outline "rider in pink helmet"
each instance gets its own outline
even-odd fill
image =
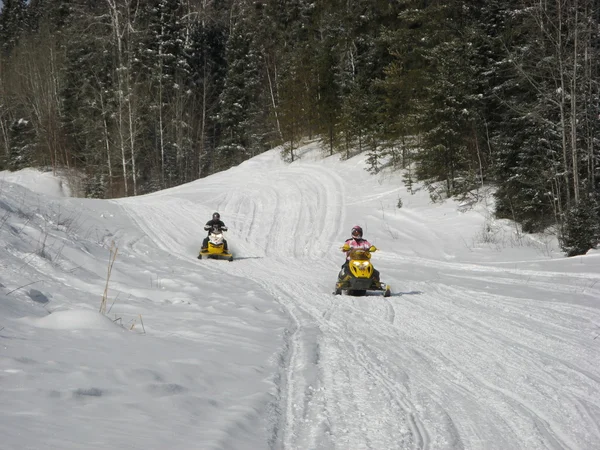
[[[352,237],[346,240],[343,247],[343,250],[346,254],[346,261],[342,266],[342,270],[340,273],[340,277],[341,279],[348,268],[348,264],[350,257],[350,253],[352,249],[360,248],[362,249],[369,250],[372,245],[370,242],[363,238],[363,229],[357,225],[352,228],[351,233]],[[379,272],[375,269],[374,274],[375,279],[379,280]]]
[[[351,249],[357,248],[361,248],[367,250],[371,247],[371,243],[362,237],[364,232],[360,226],[357,225],[352,228],[351,233],[352,237],[345,241],[344,246],[349,246],[349,250],[346,253],[346,259],[349,260],[349,254]]]

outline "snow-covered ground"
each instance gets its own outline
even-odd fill
[[[322,158],[315,143],[302,148],[300,160],[287,165],[275,149],[229,170],[183,186],[140,197],[106,201],[72,198],[57,178],[31,170],[0,174],[0,449],[340,449],[600,449],[600,251],[567,260],[557,249],[555,239],[519,235],[511,224],[492,220],[484,202],[468,206],[454,201],[433,205],[425,191],[407,192],[400,173],[367,174],[362,155],[343,162],[336,157]],[[331,295],[343,256],[339,248],[356,223],[365,229],[365,237],[379,248],[372,260],[392,289],[392,296],[347,297]],[[230,230],[227,236],[236,261],[196,260],[205,222],[218,210]],[[107,282],[111,245],[117,252],[108,283],[106,316],[98,313]]]

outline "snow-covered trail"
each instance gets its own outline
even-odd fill
[[[320,163],[301,162],[287,166],[274,162],[249,169],[248,165],[214,176],[200,184],[118,202],[157,247],[181,259],[181,266],[216,279],[222,274],[255,282],[288,312],[290,323],[277,378],[278,415],[269,447],[288,449],[418,449],[424,448],[547,449],[591,449],[600,447],[600,345],[594,336],[598,334],[600,285],[599,273],[562,273],[542,264],[536,269],[517,269],[508,265],[435,259],[434,254],[443,244],[444,233],[449,235],[448,224],[438,223],[425,230],[416,213],[397,214],[383,209],[397,200],[397,186],[369,181],[362,168],[347,165],[339,171]],[[366,236],[382,249],[372,260],[396,294],[386,300],[380,296],[357,298],[330,295],[342,258],[338,248],[355,222],[367,221],[375,237]],[[194,261],[203,234],[200,227],[218,209],[230,230],[227,237],[237,262]],[[391,238],[397,232],[404,236],[430,237],[419,257]],[[569,303],[568,295],[576,295],[578,300]]]

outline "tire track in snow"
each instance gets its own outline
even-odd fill
[[[272,177],[256,177],[243,189],[232,189],[229,195],[221,196],[216,207],[227,221],[230,231],[243,230],[248,233],[238,232],[245,246],[230,238],[230,244],[234,249],[238,247],[255,254],[263,247],[274,258],[282,255],[314,257],[323,253],[323,244],[314,236],[326,236],[332,241],[339,231],[343,217],[343,183],[340,177],[316,166],[310,169],[285,169],[274,189]],[[134,221],[158,247],[182,258],[189,258],[182,241],[173,237],[172,229],[198,229],[203,222],[198,220],[198,210],[192,205],[186,206],[171,198],[154,197],[145,202],[139,198],[121,202],[123,207]],[[284,442],[297,419],[294,415],[293,399],[297,397],[296,392],[304,392],[297,389],[298,378],[294,368],[302,367],[312,356],[304,352],[300,337],[312,324],[295,316],[305,312],[280,299],[281,304],[288,307],[288,312],[293,323],[293,331],[287,340],[287,354],[281,356],[287,367],[278,391],[283,405],[279,410],[284,412],[283,423],[287,424],[274,432],[274,441]],[[251,265],[256,266],[249,272],[237,270],[239,265],[215,265],[212,270],[254,278],[265,269],[264,261]],[[267,277],[261,284],[277,299],[280,294],[279,279]],[[290,275],[278,267],[281,276],[285,278]],[[329,264],[316,261],[312,264],[322,264],[325,268]],[[290,237],[294,238],[295,246],[290,246]],[[192,219],[183,217],[193,211]],[[260,192],[260,195],[252,196],[253,191]]]
[[[270,258],[259,264],[261,273],[270,275],[257,280],[287,309],[297,325],[295,336],[290,341],[284,387],[280,389],[285,413],[283,432],[280,436],[283,448],[299,448],[297,435],[301,434],[303,439],[315,441],[326,437],[311,437],[312,429],[310,424],[306,430],[302,426],[304,416],[319,413],[297,406],[305,402],[313,375],[304,373],[318,355],[329,357],[323,354],[325,347],[318,346],[321,341],[318,337],[325,330],[328,337],[336,337],[335,342],[353,341],[342,328],[332,329],[322,317],[327,314],[317,308],[310,310],[304,300],[314,295],[314,289],[307,289],[303,283],[288,283],[289,273],[302,266],[293,260],[287,260],[283,271],[280,257],[275,262]],[[270,203],[270,217],[283,226],[270,226],[272,237],[289,247],[290,221],[294,222],[293,232],[297,237],[300,232],[299,222],[304,226],[305,236],[331,236],[331,242],[340,231],[343,219],[343,182],[320,168],[321,177],[315,176],[311,171],[303,170],[290,181],[283,193],[277,192],[276,201]],[[403,411],[401,417],[412,414],[405,412],[411,409],[410,405],[397,402],[398,393],[390,381],[382,381],[382,375],[374,368],[370,358],[357,346],[337,343],[333,353],[342,349],[342,355],[332,367],[344,366],[348,384],[342,384],[335,400],[341,403],[354,396],[355,386],[360,386],[367,379],[379,379],[378,383],[386,393],[385,402],[395,402],[397,409]],[[302,256],[319,251],[323,244],[314,240],[306,242],[306,238],[289,254],[281,244],[276,245],[277,252],[274,256]],[[408,440],[415,443],[414,448],[422,448],[427,440],[424,429],[417,420],[407,420]],[[257,270],[245,264],[236,266],[231,270],[238,276],[256,277]],[[289,214],[288,209],[281,207],[283,196],[301,213]],[[241,211],[240,202],[230,198],[228,205],[224,205],[226,210]],[[399,421],[395,418],[389,421],[390,432],[392,436]],[[387,322],[393,322],[393,308],[386,310]],[[315,262],[325,270],[330,267],[330,262]],[[353,364],[358,364],[365,375],[358,376]],[[330,179],[334,182],[333,186],[317,182]],[[368,399],[364,398],[355,408],[361,408]],[[254,218],[249,229],[264,228],[255,226]],[[253,210],[265,209],[265,205],[260,205]],[[372,438],[376,440],[380,433],[375,433]],[[374,408],[371,415],[376,414],[378,408]],[[369,425],[366,418],[362,426]],[[324,217],[321,211],[327,211]],[[353,362],[349,367],[348,360]]]
[[[211,266],[212,270],[254,279],[288,311],[292,324],[281,359],[281,372],[277,385],[281,416],[273,431],[272,448],[351,449],[368,448],[500,448],[586,448],[598,434],[598,429],[572,434],[580,439],[571,439],[567,427],[600,418],[594,371],[568,362],[568,358],[553,361],[550,355],[575,350],[564,344],[574,340],[560,338],[571,331],[561,323],[590,325],[599,321],[586,321],[582,306],[571,310],[562,303],[526,308],[522,299],[506,296],[487,296],[454,288],[452,281],[440,282],[405,280],[406,289],[423,295],[362,300],[346,297],[341,299],[323,292],[319,279],[338,265],[331,255],[319,260],[343,228],[345,207],[344,180],[321,167],[304,164],[279,168],[275,184],[273,174],[258,175],[241,188],[234,188],[213,199],[221,213],[227,215],[232,247],[239,250],[239,256],[264,255],[267,248],[269,258],[241,260],[237,263]],[[553,273],[517,270],[495,266],[450,263],[411,256],[411,271],[418,265],[458,274],[456,284],[462,286],[470,275],[475,280],[483,274],[489,283],[510,285],[526,274],[544,291],[556,285],[542,283]],[[152,214],[141,213],[138,219],[151,221],[145,230],[165,248],[176,248],[182,258],[187,257],[176,237],[161,237],[163,223],[153,222]],[[528,334],[527,325],[542,323],[543,318],[526,316],[535,311],[546,314],[552,342],[537,341],[541,348],[556,348],[548,354],[536,350],[536,334]],[[561,424],[553,413],[561,408],[543,410],[553,396],[564,403],[569,423]],[[406,263],[408,259],[382,253],[379,260],[391,267]],[[578,287],[565,282],[560,291],[568,294]],[[517,346],[519,335],[529,344]],[[587,274],[575,274],[573,279],[585,279]],[[598,355],[592,348],[582,347],[591,355]],[[589,286],[592,295],[598,294],[598,288]],[[567,395],[557,390],[566,385]],[[589,399],[581,394],[589,390]],[[522,379],[524,373],[535,374]]]
[[[429,440],[427,429],[418,417],[416,408],[395,380],[381,370],[383,358],[377,359],[369,348],[372,343],[368,336],[375,331],[362,329],[347,322],[332,321],[331,305],[323,305],[322,300],[334,298],[326,294],[316,295],[312,287],[300,282],[277,282],[277,269],[269,267],[274,280],[262,279],[263,289],[272,289],[274,295],[299,321],[299,337],[296,341],[295,357],[287,373],[287,403],[286,432],[283,438],[283,448],[319,448],[318,442],[328,442],[327,448],[392,448],[402,442],[401,448],[427,448]],[[385,427],[385,432],[370,423],[376,417],[380,427]],[[389,324],[388,310],[383,308],[383,319]],[[383,335],[383,341],[393,341],[397,337]],[[369,346],[361,345],[361,341],[369,342]],[[248,276],[255,271],[249,270]]]
[[[311,257],[324,255],[333,243],[340,230],[344,217],[344,183],[340,176],[317,165],[296,166],[292,165],[267,176],[258,173],[244,188],[231,189],[231,194],[224,197],[217,207],[223,218],[228,217],[233,220],[226,221],[230,230],[229,237],[234,231],[239,234],[239,239],[247,243],[243,250],[253,255]],[[238,254],[242,257],[251,255]],[[237,245],[232,239],[232,245]]]
[[[257,263],[230,266],[218,266],[214,269],[255,279],[258,273],[266,274],[259,281],[288,311],[295,325],[288,343],[284,381],[279,388],[285,416],[275,439],[280,441],[285,448],[298,448],[296,444],[328,442],[326,428],[315,427],[312,421],[321,416],[334,418],[327,411],[337,411],[340,423],[333,424],[330,431],[342,444],[337,448],[346,448],[343,442],[347,442],[351,448],[381,448],[391,441],[381,442],[382,436],[395,436],[409,448],[424,448],[427,442],[426,431],[414,414],[414,408],[407,399],[401,401],[402,394],[391,379],[385,377],[378,367],[381,363],[356,342],[355,331],[350,335],[348,325],[334,326],[322,317],[325,313],[319,307],[306,301],[308,297],[329,298],[315,295],[314,288],[288,281],[289,273],[303,266],[294,259],[282,263],[281,256],[300,256],[317,254],[324,244],[313,236],[330,236],[332,241],[339,232],[343,219],[343,183],[340,178],[328,176],[322,168],[316,177],[312,170],[299,170],[301,177],[291,177],[284,192],[270,189],[265,197],[265,186],[257,186],[262,191],[258,202],[252,200],[250,230],[264,230],[266,225],[277,243],[273,257]],[[166,200],[164,205],[136,206],[132,212],[133,219],[165,250],[181,249],[181,244],[167,234],[161,217],[169,217],[168,227],[177,222],[177,207]],[[225,197],[219,207],[234,218],[247,217],[248,199],[238,194]],[[370,418],[380,415],[382,409],[389,412],[382,422],[385,432],[371,429]],[[377,402],[371,407],[371,392],[356,388],[365,385],[378,386]],[[330,261],[311,261],[312,270],[330,270]],[[295,233],[301,243],[289,253],[289,232]],[[311,384],[317,384],[323,387],[325,393],[309,394]],[[345,417],[344,404],[353,405],[355,416]],[[323,373],[316,378],[305,370],[317,366]],[[284,197],[297,212],[290,214],[289,210],[282,206]],[[400,433],[396,431],[399,423],[406,423]],[[258,235],[252,233],[249,240],[251,245]],[[362,339],[369,338],[364,330],[360,335]],[[272,199],[265,204],[261,200],[266,198]],[[321,365],[314,359],[323,358]],[[346,434],[339,428],[345,426]]]
[[[462,418],[458,422],[473,422],[478,424],[477,429],[486,429],[484,421],[478,422],[478,416],[474,414],[475,409],[487,404],[489,408],[481,417],[485,418],[491,414],[498,417],[498,428],[506,427],[506,435],[514,440],[505,442],[505,449],[534,438],[539,442],[533,448],[579,448],[578,444],[564,432],[572,427],[564,424],[565,418],[551,417],[552,412],[559,410],[568,411],[567,417],[580,417],[571,420],[574,427],[586,419],[577,413],[576,405],[569,406],[568,397],[586,398],[586,392],[592,392],[598,381],[591,378],[588,383],[573,375],[572,368],[585,377],[587,372],[580,367],[576,369],[565,361],[559,361],[536,348],[548,348],[548,343],[535,344],[535,332],[499,316],[493,334],[481,311],[471,306],[457,311],[458,302],[487,302],[465,292],[442,285],[437,292],[423,298],[413,297],[409,300],[411,316],[428,315],[441,318],[437,322],[437,332],[431,334],[424,349],[437,367],[443,367],[448,376],[440,377],[440,373],[432,375],[433,382],[446,384],[445,392],[453,392],[452,383],[460,387],[460,403],[472,403],[473,407],[456,408],[455,415]],[[538,405],[552,403],[552,399],[561,399],[562,404],[557,404],[547,412]],[[564,396],[565,389],[573,389],[572,384],[581,385],[571,395]],[[499,310],[503,309],[507,299],[496,298]],[[564,355],[574,354],[578,350],[565,348]],[[530,418],[532,426],[523,424],[523,417]],[[434,390],[442,392],[445,384],[439,384]],[[515,318],[523,313],[515,311]],[[525,379],[522,374],[530,374]],[[488,314],[495,314],[491,309]]]

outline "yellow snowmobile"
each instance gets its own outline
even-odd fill
[[[379,280],[379,274],[374,268],[370,260],[372,252],[377,250],[375,246],[372,246],[368,249],[356,248],[350,249],[346,243],[342,249],[344,251],[350,251],[348,265],[348,269],[340,272],[335,288],[334,295],[341,295],[343,290],[349,295],[360,296],[364,295],[369,291],[384,291],[384,297],[391,296],[391,290],[390,286],[383,283]]]
[[[233,255],[227,250],[225,250],[225,245],[223,231],[218,229],[214,229],[209,233],[208,240],[208,245],[206,249],[201,249],[197,259],[203,259],[203,257],[210,259],[220,259],[224,260],[233,261]]]

